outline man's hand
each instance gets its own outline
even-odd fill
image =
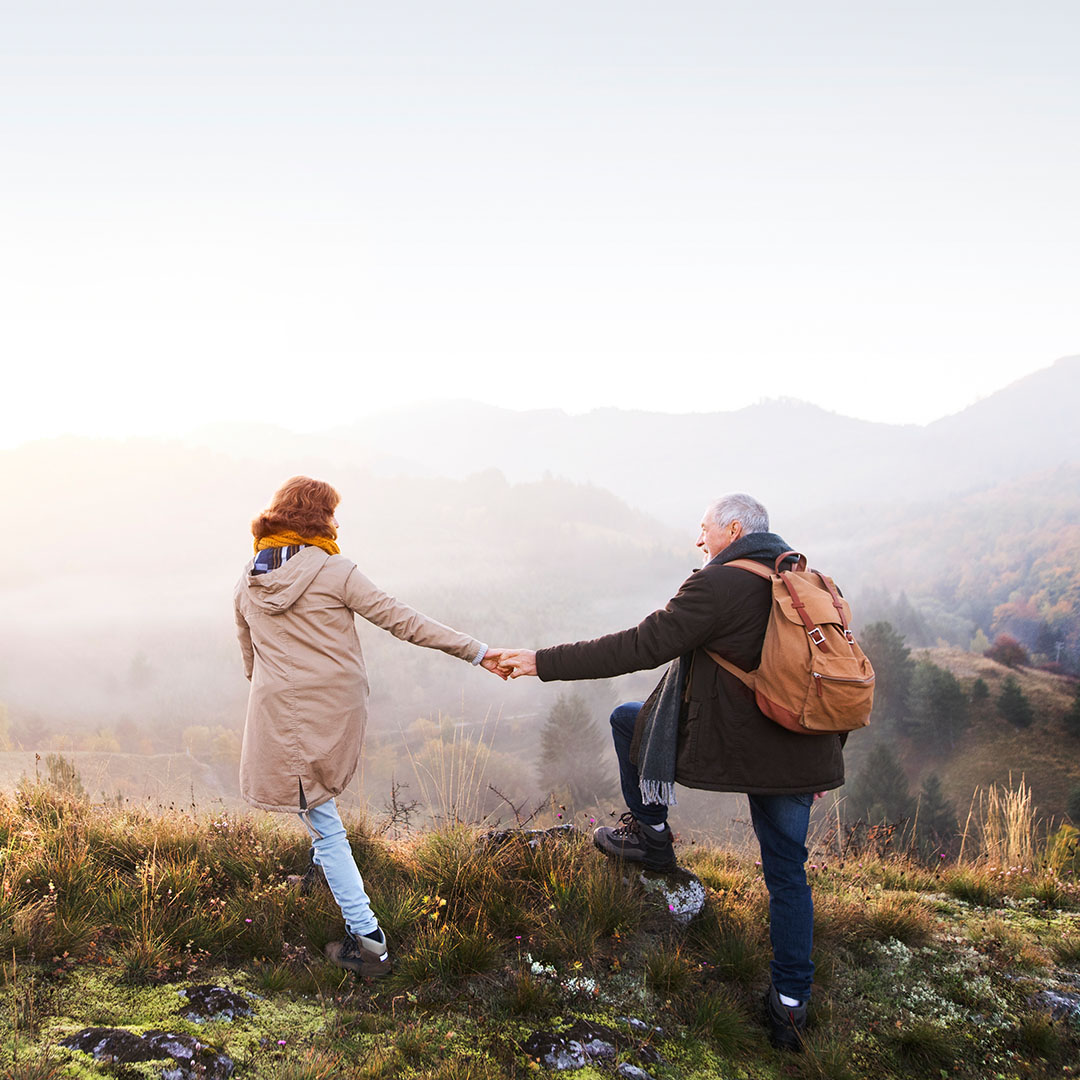
[[[535,659],[537,653],[532,650],[502,650],[502,655],[499,664],[500,668],[508,674],[510,678],[517,678],[521,676],[535,676],[537,672]]]
[[[480,662],[480,666],[496,675],[505,681],[509,677],[510,673],[509,669],[504,669],[501,665],[501,661],[503,657],[509,651],[504,649],[493,649],[489,648]]]

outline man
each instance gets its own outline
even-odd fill
[[[707,655],[709,649],[745,671],[757,668],[771,607],[770,581],[727,563],[737,559],[752,559],[772,568],[790,546],[770,531],[767,511],[757,500],[740,493],[720,498],[705,511],[697,543],[704,555],[704,568],[691,574],[667,605],[632,628],[593,640],[533,650],[504,651],[499,664],[514,677],[537,674],[542,681],[607,678],[676,661],[648,701],[622,704],[612,713],[611,724],[627,811],[617,828],[597,828],[593,840],[604,853],[663,872],[676,866],[668,814],[673,780],[690,787],[747,793],[770,901],[771,983],[765,1003],[773,1044],[799,1050],[812,983],[812,901],[805,873],[807,831],[814,794],[840,786],[844,779],[841,737],[832,734],[808,735],[789,731],[761,714],[749,689]]]

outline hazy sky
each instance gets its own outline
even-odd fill
[[[942,0],[900,3],[594,0],[374,2],[0,0],[0,446],[66,431],[118,434],[181,430],[208,420],[258,419],[311,430],[420,398],[465,397],[517,408],[714,410],[785,395],[872,420],[928,422],[1080,348],[1080,66],[1075,62],[1080,9],[1074,0]]]

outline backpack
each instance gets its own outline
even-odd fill
[[[870,662],[854,639],[850,629],[850,608],[829,577],[807,567],[806,557],[792,550],[777,557],[774,573],[760,563],[750,560],[733,560],[725,565],[748,571],[771,581],[772,604],[763,644],[760,666],[748,674],[710,650],[705,650],[714,661],[754,691],[757,707],[768,717],[791,731],[808,734],[843,733],[868,725],[873,699],[875,675]],[[781,564],[792,557],[797,559],[795,570],[780,570]]]

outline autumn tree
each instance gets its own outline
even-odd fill
[[[1011,668],[1025,666],[1029,660],[1027,651],[1016,638],[1008,634],[1003,633],[997,635],[991,647],[985,651],[984,656]]]

